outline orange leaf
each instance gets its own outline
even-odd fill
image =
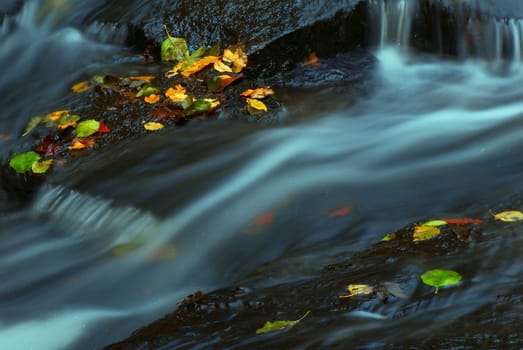
[[[72,146],[68,146],[68,149],[71,150],[77,150],[86,148],[87,146],[82,143],[78,141],[75,141]]]
[[[253,219],[253,224],[257,226],[265,226],[273,222],[274,216],[272,212],[268,212],[263,214],[262,214]]]
[[[316,52],[312,52],[305,60],[303,63],[303,66],[319,66],[320,64],[320,62],[317,56]]]
[[[83,81],[78,83],[77,83],[72,86],[71,90],[76,93],[80,93],[89,90],[89,84],[87,81]]]
[[[155,76],[150,76],[144,75],[146,76],[131,76],[128,78],[132,81],[146,81],[148,83],[152,82],[150,81],[156,78]]]
[[[272,95],[274,94],[274,90],[273,90],[268,86],[266,87],[259,88],[253,89],[248,89],[241,93],[240,95],[244,97],[248,97],[258,99],[262,99],[267,96]]]
[[[223,60],[226,62],[232,63],[232,71],[236,73],[240,72],[246,67],[248,59],[247,56],[241,47],[237,47],[234,51],[230,49],[225,49],[223,55]]]
[[[460,219],[443,219],[441,220],[447,222],[447,224],[452,224],[459,225],[473,223],[482,223],[482,220],[480,219],[467,218],[464,218]]]
[[[184,70],[181,74],[185,77],[188,77],[196,73],[197,73],[207,67],[207,66],[216,62],[220,59],[216,56],[207,56],[197,61]]]
[[[227,65],[221,61],[216,61],[214,64],[214,69],[219,72],[223,73],[224,72],[232,72],[232,68]]]
[[[59,111],[55,111],[47,115],[46,115],[45,119],[48,120],[56,120],[60,119],[60,117],[64,114],[69,113],[69,110],[57,110]]]
[[[150,104],[154,104],[158,102],[160,100],[160,96],[156,94],[151,94],[145,97],[144,96],[144,101]]]
[[[328,216],[331,217],[340,217],[345,216],[349,214],[353,211],[354,207],[351,205],[347,205],[349,206],[342,207],[338,209],[329,212]]]
[[[186,93],[186,89],[180,84],[176,84],[175,88],[170,87],[165,93],[166,97],[170,98],[172,102],[183,102],[187,97]]]
[[[237,80],[244,77],[243,73],[241,73],[237,75],[232,77],[227,75],[221,75],[220,78],[220,91],[224,89],[231,84]]]

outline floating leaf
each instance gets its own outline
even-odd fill
[[[262,214],[253,219],[253,224],[257,226],[264,226],[268,225],[273,222],[274,218],[274,214],[272,212],[268,212],[263,214]]]
[[[30,169],[31,169],[32,165],[40,159],[40,155],[32,150],[28,152],[22,153],[14,156],[9,163],[10,167],[14,169],[18,173],[24,173]]]
[[[188,77],[196,73],[197,73],[209,65],[214,63],[218,61],[220,57],[214,56],[207,56],[205,57],[200,59],[192,64],[181,72],[182,76],[187,77]]]
[[[177,84],[174,88],[170,87],[166,92],[165,94],[171,101],[176,103],[181,102],[183,102],[187,97],[186,90],[181,84]]]
[[[274,95],[274,90],[273,90],[269,87],[261,87],[263,88],[249,89],[248,89],[241,93],[240,95],[244,97],[248,97],[256,99],[262,99],[270,95]]]
[[[523,219],[523,213],[519,211],[506,211],[496,214],[491,210],[489,210],[490,214],[495,218],[493,219],[500,220],[506,222],[515,222],[522,221]]]
[[[22,136],[27,136],[35,127],[39,125],[43,118],[42,116],[38,116],[31,118],[31,119],[27,125]]]
[[[254,115],[262,113],[268,111],[267,107],[263,102],[256,99],[247,98],[246,101],[248,105],[248,112],[252,115]]]
[[[458,225],[474,223],[482,223],[482,219],[464,218],[458,219],[460,218],[456,219],[443,219],[447,224],[452,225]]]
[[[196,100],[184,109],[184,111],[187,116],[191,116],[197,114],[209,111],[211,107],[211,103],[207,101],[203,100]]]
[[[160,99],[160,96],[156,94],[151,94],[149,95],[144,97],[144,100],[146,103],[153,104],[157,103]]]
[[[93,119],[91,119],[78,123],[78,124],[76,128],[76,135],[79,137],[87,137],[92,135],[98,131],[100,127],[100,122],[97,121]]]
[[[33,172],[33,173],[42,174],[46,173],[49,169],[53,162],[53,159],[48,159],[50,160],[41,161],[37,161],[32,164],[31,168]]]
[[[152,131],[160,130],[160,129],[164,128],[164,125],[160,123],[156,122],[148,122],[144,124],[144,128],[147,130]]]
[[[421,241],[430,239],[440,234],[440,230],[436,227],[432,226],[425,226],[421,225],[423,226],[416,226],[414,230],[413,237],[413,241]]]
[[[341,299],[345,299],[358,295],[367,295],[371,294],[375,292],[375,288],[370,286],[366,284],[349,284],[347,288],[347,290],[349,294],[347,295],[342,295],[338,297]]]
[[[462,277],[458,272],[451,270],[447,270],[435,269],[427,271],[421,275],[421,278],[424,283],[430,286],[435,287],[435,294],[437,294],[440,286],[441,287],[447,286],[451,285],[456,284],[461,281]]]
[[[303,63],[303,66],[319,66],[320,64],[320,62],[317,56],[316,52],[312,52],[305,60]]]
[[[397,234],[395,233],[390,233],[386,235],[379,241],[389,241],[393,240],[397,238]]]
[[[232,70],[234,73],[238,73],[242,71],[246,67],[248,59],[247,56],[241,47],[237,47],[236,49],[225,49],[223,55],[223,60],[226,62],[232,63]]]
[[[73,141],[73,143],[70,147],[69,145],[68,148],[70,150],[76,150],[85,149],[87,146],[83,143],[79,141]]]
[[[181,61],[185,59],[189,56],[189,51],[185,39],[173,37],[170,36],[162,42],[161,49],[161,61]]]
[[[308,310],[303,316],[296,320],[291,321],[285,320],[272,321],[272,322],[268,321],[265,323],[263,327],[256,330],[256,334],[261,334],[279,330],[293,326],[300,322],[310,314],[310,310]]]
[[[348,205],[337,209],[330,212],[328,214],[329,217],[341,217],[345,216],[349,214],[353,211],[354,207],[352,205]]]
[[[214,61],[214,66],[213,66],[215,70],[222,73],[227,72],[232,72],[232,68],[224,63],[223,61],[219,60],[215,62]]]
[[[431,220],[433,221],[429,221],[422,224],[422,226],[435,226],[433,227],[443,226],[448,224],[448,222],[443,220]]]
[[[72,86],[71,90],[76,93],[81,93],[86,91],[89,90],[89,84],[87,81],[84,81],[77,83]]]

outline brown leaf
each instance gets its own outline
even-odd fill
[[[340,217],[345,216],[349,214],[353,211],[354,207],[352,205],[348,205],[337,209],[330,212],[328,214],[329,217]]]
[[[303,63],[303,66],[319,66],[320,64],[320,62],[317,56],[316,52],[312,52],[305,60]]]

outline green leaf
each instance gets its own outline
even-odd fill
[[[447,222],[442,220],[434,220],[426,222],[421,226],[432,226],[434,227],[447,225]]]
[[[32,118],[31,119],[27,125],[22,136],[26,136],[42,121],[43,117],[41,116],[37,116]]]
[[[190,116],[201,113],[206,112],[211,108],[211,103],[207,101],[201,100],[196,100],[185,109],[184,110],[186,116]]]
[[[216,44],[212,46],[211,46],[208,51],[207,54],[209,56],[220,56],[221,50],[220,46]]]
[[[173,37],[170,36],[162,42],[161,49],[161,61],[181,61],[185,59],[189,56],[189,51],[185,39]]]
[[[261,334],[279,330],[289,327],[293,326],[301,321],[305,318],[310,314],[310,310],[308,310],[302,317],[297,320],[290,321],[286,320],[268,321],[265,323],[263,327],[256,330],[256,334]]]
[[[390,233],[386,235],[379,241],[389,241],[393,240],[397,238],[397,234],[395,233]]]
[[[136,95],[136,97],[148,96],[152,94],[159,94],[160,92],[160,90],[159,89],[148,84],[146,85],[144,85]]]
[[[11,159],[9,164],[11,168],[12,168],[18,173],[24,173],[30,169],[31,169],[32,165],[40,159],[40,155],[32,150],[28,152],[22,153],[15,156]]]
[[[436,295],[440,287],[442,287],[451,285],[456,284],[461,281],[462,277],[458,272],[451,270],[447,270],[435,269],[433,270],[429,270],[422,274],[421,277],[423,283],[436,288],[435,293]]]
[[[76,133],[77,137],[87,137],[92,135],[98,131],[101,123],[93,119],[91,119],[78,123],[78,124],[76,128]]]
[[[219,76],[215,76],[213,77],[208,77],[207,82],[208,91],[210,92],[214,92],[221,88],[221,79]]]
[[[37,161],[32,164],[31,168],[33,172],[34,173],[39,174],[43,174],[47,172],[52,164],[53,163],[53,159],[48,159],[50,160],[41,161]]]

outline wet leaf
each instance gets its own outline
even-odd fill
[[[72,86],[71,90],[76,93],[81,93],[86,91],[89,90],[89,84],[87,81],[84,81],[77,83]]]
[[[57,127],[59,130],[63,130],[69,127],[73,127],[76,126],[76,122],[80,119],[80,116],[76,115],[72,115],[67,113],[68,114],[62,114],[58,121]]]
[[[268,86],[266,87],[258,88],[254,89],[250,89],[246,90],[240,94],[240,95],[244,97],[248,97],[256,99],[262,99],[266,97],[274,94],[274,90],[273,90]]]
[[[266,322],[263,327],[256,330],[256,334],[261,334],[279,330],[293,326],[300,322],[310,314],[310,310],[308,310],[303,316],[296,320],[290,321],[287,320],[269,321]]]
[[[421,277],[423,283],[436,288],[434,293],[437,294],[440,287],[443,287],[456,284],[461,281],[462,277],[458,272],[451,270],[433,269],[435,270],[429,270],[422,274]]]
[[[320,62],[317,56],[316,52],[312,52],[305,60],[303,63],[303,66],[319,66],[320,64]]]
[[[144,128],[147,130],[152,131],[156,131],[161,129],[164,128],[164,125],[160,123],[156,122],[148,122],[144,124]]]
[[[382,285],[385,290],[390,294],[398,298],[407,298],[407,296],[401,287],[399,283],[391,282],[383,282]]]
[[[100,122],[100,126],[98,130],[98,133],[106,133],[110,132],[110,129],[102,122]]]
[[[73,143],[70,147],[69,145],[68,148],[70,150],[76,150],[85,149],[87,146],[81,142],[77,141],[73,141]]]
[[[482,219],[464,218],[458,219],[460,218],[456,219],[443,219],[447,224],[452,225],[458,225],[474,223],[482,223]]]
[[[39,174],[43,174],[47,172],[52,164],[53,163],[53,159],[48,159],[50,160],[41,161],[37,161],[32,164],[31,168],[33,172],[34,173]]]
[[[32,168],[33,163],[34,163],[41,159],[39,154],[33,151],[26,152],[16,155],[11,159],[9,163],[10,167],[14,169],[18,173],[24,173]]]
[[[347,295],[342,295],[338,297],[341,299],[345,299],[350,298],[357,295],[367,295],[371,294],[375,292],[375,288],[366,284],[349,284],[347,288],[347,290],[349,294]]]
[[[97,121],[93,119],[83,121],[79,123],[78,124],[76,128],[76,135],[79,137],[87,137],[92,135],[98,131],[100,127],[100,122]]]
[[[157,78],[154,76],[145,75],[143,76],[131,76],[128,78],[132,81],[144,81],[148,83],[150,83],[153,79]]]
[[[186,108],[184,108],[184,111],[187,116],[190,116],[209,111],[211,108],[211,103],[207,101],[203,100],[196,100]]]
[[[441,231],[436,227],[432,226],[425,226],[421,225],[423,226],[416,226],[414,230],[413,237],[413,241],[421,241],[430,239],[440,234]]]
[[[337,209],[330,212],[328,214],[329,217],[341,217],[345,216],[349,214],[353,211],[354,207],[352,205],[348,205]]]
[[[43,118],[46,120],[51,120],[55,121],[58,120],[63,116],[61,115],[67,114],[71,111],[68,110],[58,110],[51,113],[50,113]]]
[[[176,103],[183,102],[187,97],[186,90],[181,84],[177,84],[174,88],[170,87],[166,92],[165,94],[171,101]]]
[[[157,103],[160,99],[160,96],[156,94],[151,94],[149,95],[144,97],[144,100],[146,103],[153,104]]]
[[[227,72],[232,72],[232,68],[224,63],[223,61],[219,60],[215,62],[214,61],[214,66],[213,66],[215,70],[222,73]]]
[[[267,111],[268,110],[266,106],[262,101],[255,99],[247,98],[246,101],[248,105],[248,112],[252,115],[256,115]]]
[[[148,96],[152,94],[159,94],[160,92],[161,91],[157,88],[150,85],[144,85],[136,95],[136,97]]]
[[[207,55],[212,56],[220,56],[220,54],[221,50],[219,45],[216,44],[212,46],[208,49]]]
[[[248,60],[247,56],[241,47],[239,47],[232,49],[225,49],[223,55],[223,60],[226,62],[232,63],[232,70],[234,73],[238,73],[242,71],[246,67]]]
[[[189,56],[189,51],[185,39],[168,36],[168,38],[163,41],[161,45],[161,61],[181,61],[185,59]]]
[[[96,138],[96,136],[92,136],[90,137],[85,137],[81,138],[77,137],[73,138],[72,143],[72,144],[76,144],[74,143],[78,142],[86,146],[81,148],[91,148],[95,147],[96,143],[95,144]]]
[[[26,136],[37,126],[38,126],[43,119],[43,117],[41,116],[37,116],[32,118],[31,119],[27,125],[22,136]]]
[[[260,215],[253,219],[253,224],[257,226],[264,226],[268,225],[272,223],[274,219],[274,215],[272,212],[268,212]]]
[[[211,111],[215,109],[220,105],[220,101],[218,99],[204,98],[203,100],[210,103],[209,109],[207,110]]]
[[[447,225],[448,223],[447,221],[441,220],[431,220],[433,221],[429,221],[422,224],[422,226],[431,226],[435,227]]]
[[[523,213],[519,211],[506,211],[496,214],[491,210],[490,209],[490,214],[495,218],[493,219],[500,220],[506,222],[515,222],[522,221],[523,219]]]
[[[182,76],[187,77],[197,73],[207,67],[207,66],[216,62],[220,59],[216,56],[207,56],[205,57],[200,59],[192,64],[188,67],[184,69],[183,70],[181,74]]]
[[[379,241],[389,241],[393,240],[397,238],[397,234],[395,233],[390,233],[386,235]]]

